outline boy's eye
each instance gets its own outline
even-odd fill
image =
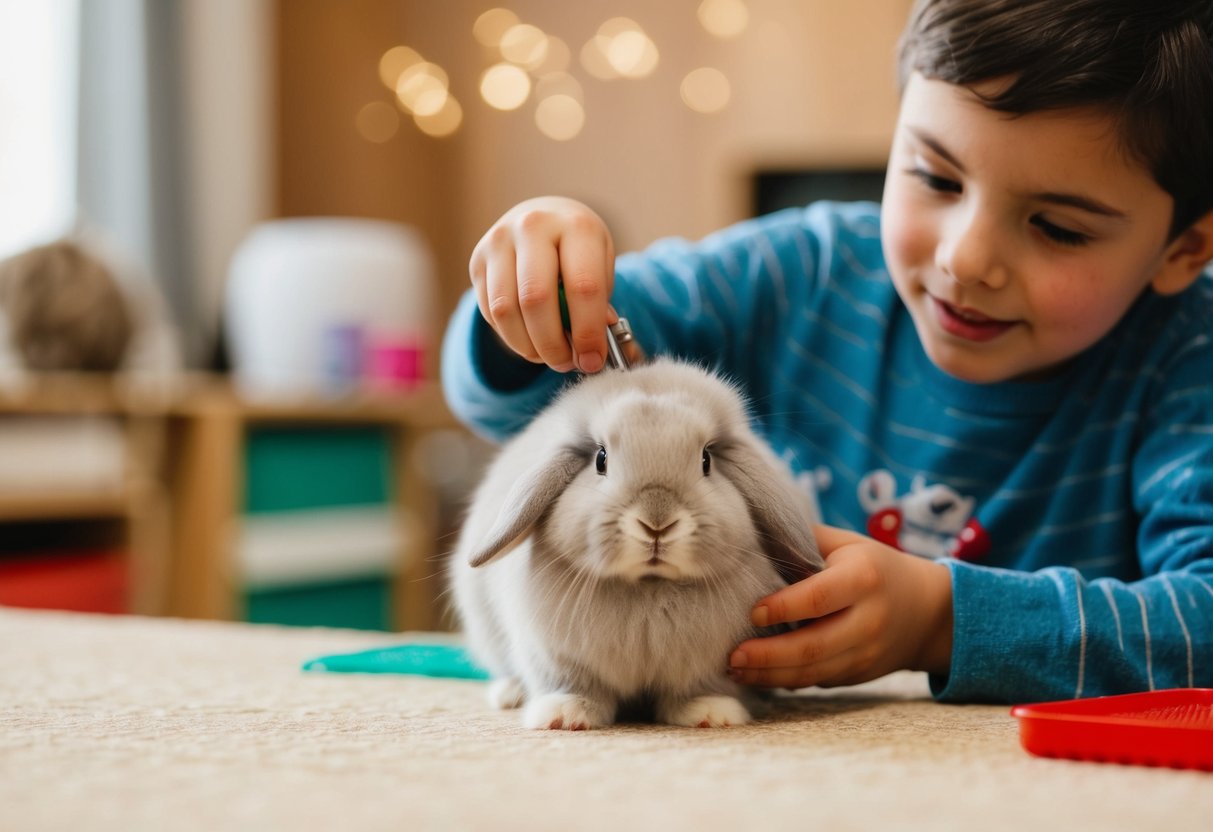
[[[1091,238],[1085,234],[1069,230],[1055,225],[1036,215],[1029,221],[1034,225],[1047,237],[1054,242],[1069,246],[1080,246],[1089,242]]]
[[[945,193],[960,193],[962,189],[960,183],[933,174],[924,169],[915,167],[908,170],[907,173],[919,180],[932,190]]]

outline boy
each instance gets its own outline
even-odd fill
[[[812,619],[799,630],[738,645],[728,673],[745,684],[787,687],[859,683],[898,669],[927,670],[935,697],[949,701],[1033,701],[1181,686],[1213,686],[1213,279],[1201,272],[1213,256],[1213,37],[1213,3],[1127,0],[919,0],[903,37],[900,58],[902,100],[882,206],[817,204],[744,223],[695,243],[664,241],[615,263],[609,233],[588,207],[552,197],[513,208],[482,239],[471,258],[472,285],[447,334],[443,374],[453,408],[487,435],[508,436],[551,397],[569,369],[600,370],[610,303],[626,313],[643,347],[707,362],[744,384],[763,435],[816,492],[824,524],[815,529],[828,568],[757,603],[756,624]],[[562,333],[555,292],[558,276],[569,294],[572,349]]]

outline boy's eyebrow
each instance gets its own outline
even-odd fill
[[[1042,192],[1029,195],[1031,199],[1054,204],[1073,207],[1095,214],[1121,220],[1127,216],[1124,212],[1091,198],[1075,194],[1055,192]],[[934,137],[919,128],[907,125],[907,130],[938,155],[962,173],[968,172],[955,156]]]
[[[1047,192],[1030,195],[1032,199],[1055,204],[1073,207],[1095,214],[1117,219],[1122,219],[1127,216],[1124,212],[1090,198],[1074,194]]]
[[[907,130],[913,134],[917,139],[927,146],[938,155],[961,172],[967,172],[963,164],[935,138],[923,130],[912,126],[907,126]]]

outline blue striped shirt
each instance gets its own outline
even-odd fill
[[[613,301],[648,352],[678,355],[707,364],[741,382],[750,398],[756,426],[816,497],[823,522],[860,531],[915,554],[946,559],[953,581],[954,644],[949,675],[931,678],[933,694],[946,701],[1036,701],[1213,683],[1213,280],[1207,274],[1179,296],[1144,295],[1109,334],[1048,381],[971,384],[946,375],[929,361],[887,274],[880,245],[878,205],[819,203],[739,224],[697,242],[666,240],[618,259]],[[442,373],[454,412],[483,434],[500,440],[520,429],[566,379],[548,370],[518,388],[486,375],[487,329],[469,292],[447,332]]]

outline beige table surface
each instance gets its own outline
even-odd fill
[[[301,673],[300,662],[320,654],[399,643],[408,636],[140,618],[114,618],[0,609],[0,830],[427,830],[431,829],[892,830],[1213,830],[1213,774],[1040,759],[1019,748],[1016,723],[1002,706],[947,706],[930,701],[923,676],[902,673],[859,688],[813,692],[783,701],[764,719],[746,727],[715,730],[636,725],[580,733],[525,731],[513,714],[488,710],[483,683],[415,677]]]

